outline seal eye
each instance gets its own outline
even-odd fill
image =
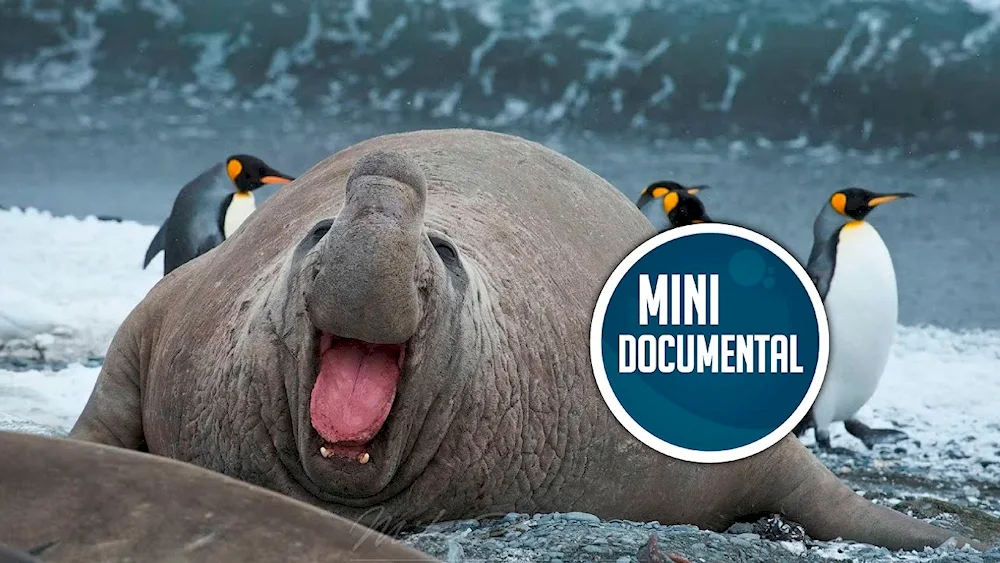
[[[435,250],[446,265],[454,265],[458,263],[458,257],[456,249],[449,242],[439,238],[432,237],[431,240]]]

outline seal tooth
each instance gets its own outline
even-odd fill
[[[366,464],[370,459],[370,455],[366,452],[359,454],[357,461],[361,464]]]
[[[325,446],[321,446],[320,451],[321,455],[325,458],[327,458],[331,457],[332,453],[332,452],[328,450]]]

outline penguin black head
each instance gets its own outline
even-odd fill
[[[237,191],[243,193],[252,191],[266,184],[288,184],[296,178],[277,171],[256,157],[244,154],[230,155],[226,160],[226,173],[236,186]]]
[[[864,220],[867,215],[877,206],[897,199],[915,197],[912,193],[905,192],[895,193],[877,193],[857,187],[851,187],[836,192],[830,197],[829,204],[837,213],[845,217],[858,221]]]
[[[636,205],[641,209],[653,199],[661,199],[664,211],[674,228],[693,224],[711,222],[705,211],[704,205],[695,194],[710,187],[706,185],[687,187],[673,181],[659,181],[651,184],[643,190]]]

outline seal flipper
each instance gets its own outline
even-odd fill
[[[919,550],[929,546],[936,547],[955,537],[959,548],[968,543],[978,550],[985,550],[985,545],[981,542],[961,536],[885,506],[877,505],[858,495],[825,466],[800,443],[789,436],[768,450],[744,461],[756,464],[757,482],[755,487],[761,493],[749,503],[754,513],[763,510],[781,514],[802,525],[811,538],[823,541],[829,541],[840,538],[882,546],[892,550]]]
[[[140,370],[141,321],[145,314],[145,309],[141,303],[126,318],[113,338],[93,390],[80,416],[69,434],[69,438],[136,450],[144,445],[140,392],[139,388]]]
[[[873,428],[854,418],[852,418],[844,422],[845,430],[863,442],[868,449],[873,449],[875,445],[883,443],[893,443],[907,438],[909,436],[904,432],[893,429],[889,429]]]
[[[156,255],[160,252],[164,250],[164,243],[166,226],[169,218],[163,222],[151,241],[144,258],[143,269],[145,269]]]

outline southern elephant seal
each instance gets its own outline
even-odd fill
[[[294,562],[379,560],[384,561],[435,561],[427,556],[377,532],[310,505],[186,463],[144,453],[66,439],[0,431],[0,500],[0,561],[14,553],[22,558],[7,561],[37,561],[24,552],[38,553],[45,562],[91,561],[196,562]],[[14,551],[5,554],[2,544],[8,544]]]
[[[604,180],[568,158],[525,139],[485,131],[439,130],[390,135],[365,141],[325,159],[274,196],[244,223],[244,232],[161,281],[127,317],[113,341],[93,393],[70,436],[181,459],[278,491],[372,526],[405,526],[433,520],[518,512],[586,511],[607,518],[694,524],[707,529],[724,528],[741,516],[765,512],[785,513],[819,539],[846,538],[893,548],[916,548],[943,543],[953,534],[857,496],[792,436],[751,459],[707,466],[667,458],[637,441],[617,422],[601,397],[589,361],[588,336],[593,307],[603,284],[621,258],[655,233],[636,205]]]

